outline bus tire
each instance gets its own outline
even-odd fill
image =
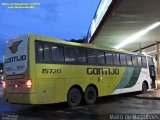
[[[74,87],[70,89],[67,96],[67,100],[68,104],[70,107],[74,107],[78,106],[81,102],[82,97],[81,93],[79,89],[75,87]]]
[[[85,103],[89,105],[94,104],[96,102],[97,96],[97,92],[95,88],[96,87],[90,86],[88,87],[87,88],[84,95]]]
[[[142,87],[142,93],[147,93],[147,89],[148,87],[147,86],[147,82],[143,82]]]

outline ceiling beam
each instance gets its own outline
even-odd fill
[[[159,41],[155,43],[154,43],[147,46],[141,48],[141,50],[143,50],[153,46],[157,44],[156,43],[160,44],[158,43],[160,43]],[[134,51],[132,52],[138,52],[140,50],[138,49]]]

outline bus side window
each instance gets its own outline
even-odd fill
[[[45,43],[44,44],[44,60],[45,62],[49,62],[50,60],[50,53],[49,44]]]
[[[132,62],[133,66],[137,66],[138,64],[137,56],[135,55],[133,55],[132,58]]]
[[[114,65],[120,65],[120,63],[119,54],[113,54],[113,57]]]
[[[139,55],[137,58],[138,58],[138,66],[141,67],[142,67],[142,59]]]
[[[132,66],[132,60],[131,55],[127,55],[127,64],[128,66]]]
[[[105,64],[105,60],[104,53],[103,51],[98,51],[97,54],[97,63],[100,65],[104,65]]]
[[[96,55],[97,51],[95,50],[87,50],[87,56],[88,64],[92,64],[95,65],[96,63]]]
[[[36,53],[37,51],[37,56],[36,60],[39,62],[42,62],[44,59],[44,53],[43,44],[41,43],[37,43],[37,49]]]
[[[64,62],[64,47],[60,46],[58,46],[52,45],[51,50],[52,48],[52,61],[55,62]]]
[[[76,58],[76,49],[73,47],[65,47],[65,62],[71,63],[75,63],[77,61]]]
[[[122,66],[125,66],[126,64],[126,55],[124,54],[120,54],[120,61]]]
[[[145,69],[147,66],[147,64],[146,57],[142,57],[142,64]]]
[[[107,66],[108,65],[113,65],[113,57],[112,53],[105,52],[105,57]]]
[[[78,52],[78,63],[82,64],[86,64],[87,59],[86,58],[86,49],[82,48],[78,48],[77,54]]]

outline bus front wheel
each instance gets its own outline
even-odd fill
[[[68,93],[67,100],[69,106],[72,107],[78,106],[81,102],[81,101],[82,96],[80,90],[77,88],[71,88]]]
[[[84,96],[84,97],[86,104],[90,105],[95,103],[97,98],[97,92],[95,88],[91,86],[89,86],[86,90]]]
[[[145,82],[143,82],[142,87],[142,93],[147,93],[147,83]]]

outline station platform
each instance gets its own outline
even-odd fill
[[[136,98],[145,99],[151,99],[156,100],[160,100],[160,90],[149,90],[151,91],[146,92],[148,93],[135,95]]]

